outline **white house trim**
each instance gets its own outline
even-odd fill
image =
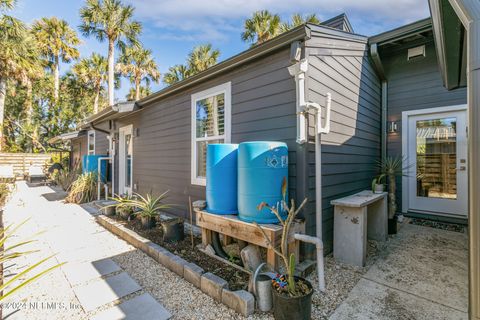
[[[458,105],[438,107],[433,108],[419,109],[407,111],[402,112],[402,156],[403,160],[402,167],[407,168],[409,165],[409,161],[407,157],[408,153],[408,120],[410,116],[441,113],[456,111],[463,111],[468,109],[466,104],[461,104],[463,105]],[[409,176],[402,176],[402,212],[407,213],[409,206],[408,183]]]
[[[197,146],[196,142],[201,141],[208,141],[220,139],[224,139],[224,143],[230,143],[231,139],[231,82],[228,82],[191,95],[191,184],[194,185],[206,186],[206,178],[202,177],[198,177],[197,172],[196,160],[197,158]],[[196,138],[196,101],[220,94],[224,93],[224,135],[214,136],[203,138]]]

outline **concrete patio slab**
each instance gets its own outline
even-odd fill
[[[384,320],[425,319],[448,320],[467,320],[468,316],[466,312],[462,312],[453,308],[447,307],[408,293],[378,284],[369,280],[361,279],[350,293],[346,301],[339,306],[329,320],[341,320],[356,319],[361,320],[373,319]]]
[[[91,320],[149,320],[153,319],[160,320],[166,320],[170,318],[171,314],[149,294],[142,294],[142,295],[135,297],[116,306],[108,309],[94,316]]]
[[[127,273],[123,272],[123,273],[83,286],[75,287],[74,289],[75,293],[85,311],[91,311],[107,303],[112,302],[129,294],[133,293],[142,289]]]
[[[467,234],[408,224],[403,224],[398,234],[391,238],[385,250],[353,289],[347,298],[333,314],[331,319],[467,319],[468,305],[468,239]]]
[[[73,286],[104,276],[108,275],[115,272],[121,271],[121,269],[113,260],[109,259],[101,259],[103,260],[94,261],[90,262],[80,263],[67,264],[62,267],[66,277],[72,286]]]

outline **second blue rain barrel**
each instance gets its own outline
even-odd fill
[[[82,161],[82,173],[93,172],[97,174],[98,174],[98,159],[101,158],[108,157],[105,155],[84,155]],[[100,173],[101,175],[101,180],[106,183],[107,169],[107,160],[102,160],[101,163]]]
[[[207,211],[212,213],[225,215],[228,214],[237,214],[237,154],[238,144],[207,144],[206,174],[206,191]]]
[[[282,191],[281,191],[283,179],[288,179],[288,149],[286,144],[282,142],[262,141],[255,141],[240,143],[238,150],[238,203],[239,219],[249,222],[266,223],[279,223],[277,218],[268,208],[264,208],[260,211],[256,209],[261,202],[265,202],[272,206],[279,206],[281,209]],[[288,197],[285,199],[288,204]],[[283,210],[280,214],[284,215]]]

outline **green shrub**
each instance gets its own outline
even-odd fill
[[[77,179],[80,174],[80,170],[77,168],[75,168],[71,170],[67,169],[59,170],[55,170],[52,178],[54,179],[55,183],[59,186],[65,191],[69,191],[72,185]]]
[[[75,203],[79,204],[93,201],[95,198],[97,190],[97,174],[93,172],[89,172],[79,175],[78,177],[72,184],[68,195],[65,199],[66,202],[71,203]]]

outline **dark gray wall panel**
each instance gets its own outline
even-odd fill
[[[439,69],[434,46],[431,38],[426,44],[426,58],[407,61],[407,47],[400,48],[393,52],[384,53],[382,57],[386,75],[388,82],[388,121],[396,121],[398,126],[397,133],[387,135],[387,151],[389,156],[402,156],[402,112],[412,110],[424,109],[463,104],[467,104],[467,95],[466,88],[457,89],[450,91],[446,90],[443,85]],[[399,210],[403,210],[402,206],[401,179],[398,179],[397,203]]]
[[[332,96],[331,129],[330,133],[322,135],[322,173],[323,239],[327,252],[332,249],[333,231],[333,208],[330,204],[331,200],[355,193],[370,188],[375,162],[380,158],[380,108],[381,94],[380,83],[371,66],[367,56],[366,43],[339,41],[338,47],[333,39],[324,40],[317,38],[312,42],[307,42],[310,48],[308,78],[308,99],[324,106],[326,92],[330,92]],[[313,216],[307,221],[315,221],[315,174],[314,139],[312,127],[309,136],[310,144],[308,159],[308,193],[311,200],[309,213]],[[318,56],[319,48],[328,49],[328,54]],[[316,226],[311,224],[306,227],[310,233],[314,233]],[[313,127],[313,117],[310,115],[309,124]]]

